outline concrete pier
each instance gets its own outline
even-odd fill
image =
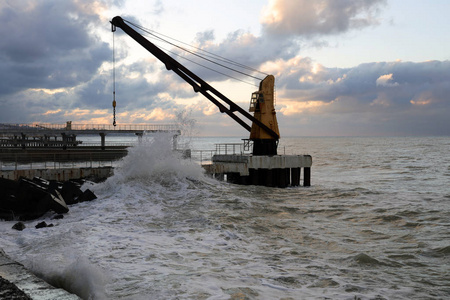
[[[311,174],[310,170],[312,163],[312,157],[309,155],[280,155],[268,156],[238,155],[234,154],[232,155],[214,155],[212,158],[212,164],[203,166],[207,173],[210,174],[216,178],[225,180],[232,183],[247,185],[258,185],[276,187],[299,186],[301,182],[301,169],[303,169],[303,186],[311,186]]]

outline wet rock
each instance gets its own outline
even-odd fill
[[[64,217],[64,215],[60,214],[58,214],[54,216],[50,219],[54,220],[63,219]]]
[[[69,210],[64,200],[59,192],[55,190],[54,192],[55,194],[48,193],[46,196],[46,200],[49,204],[49,208],[56,212],[57,213],[61,214],[62,213],[67,213]]]
[[[16,195],[16,200],[9,205],[11,205],[9,208],[14,211],[16,215],[18,215],[20,220],[28,220],[37,218],[41,216],[46,213],[49,209],[49,203],[46,197],[49,193],[47,192],[45,188],[30,180],[22,177],[19,181],[19,186]]]
[[[39,223],[34,227],[37,229],[48,227],[52,227],[55,225],[51,224],[47,224],[45,221],[43,221]]]
[[[19,223],[14,224],[12,228],[13,229],[20,231],[21,231],[26,228],[25,224],[22,222],[17,222]]]
[[[67,181],[63,183],[61,191],[61,194],[65,201],[67,205],[71,205],[77,203],[79,201],[76,199],[84,193],[80,190],[80,186],[78,183],[71,181]]]
[[[11,180],[0,178],[0,219],[9,220],[29,220],[39,218],[47,212],[51,210],[59,214],[67,213],[69,211],[68,204],[74,204],[79,202],[90,201],[97,198],[93,192],[89,190],[82,192],[80,188],[83,181],[68,181],[63,183],[55,181],[48,181],[38,177],[31,179],[22,178],[18,181]]]
[[[43,228],[47,227],[47,223],[45,221],[38,223],[35,227],[36,229]]]
[[[16,181],[0,178],[0,219],[9,220],[13,220],[15,217],[13,208],[16,199],[16,195],[18,188],[18,182]]]
[[[95,194],[91,191],[92,190],[87,189],[83,192],[84,193],[77,198],[78,202],[92,201],[93,200],[97,198]]]

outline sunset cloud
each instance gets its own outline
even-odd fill
[[[391,73],[392,74],[388,74],[380,76],[376,81],[376,85],[379,86],[383,86],[392,87],[400,85],[398,83],[393,81],[393,74]]]
[[[392,131],[417,134],[446,134],[450,125],[446,112],[450,111],[450,61],[431,60],[418,62],[397,60],[368,62],[343,68],[327,66],[304,54],[304,47],[329,47],[329,55],[333,56],[333,50],[326,39],[332,36],[345,43],[343,38],[375,28],[383,22],[383,11],[388,5],[388,0],[366,0],[346,1],[324,0],[272,0],[267,2],[263,10],[252,15],[257,17],[260,12],[260,28],[253,31],[227,24],[227,35],[218,41],[214,26],[202,28],[190,38],[202,49],[262,71],[265,75],[246,68],[241,70],[260,79],[271,73],[275,76],[276,88],[277,115],[282,135],[323,134],[391,134]],[[0,2],[1,35],[3,39],[0,45],[0,88],[0,122],[38,122],[61,123],[70,120],[76,123],[112,123],[112,39],[109,21],[111,12],[128,6],[129,0],[105,1],[69,0],[65,1],[37,0]],[[210,102],[172,72],[166,70],[164,65],[118,29],[115,36],[115,54],[116,118],[119,123],[153,123],[174,122],[178,111],[190,110],[205,134],[247,135],[246,131],[223,114]],[[259,80],[206,64],[243,81],[231,83],[231,79],[193,63],[179,59],[192,71],[247,109],[251,93],[256,90]],[[167,18],[169,1],[148,1],[150,15],[143,18],[133,14],[127,18],[146,26],[146,21],[158,28],[160,22],[174,19]],[[173,23],[174,28],[180,28],[180,24]]]
[[[295,35],[309,37],[316,35],[328,35],[346,32],[350,30],[357,29],[379,24],[378,15],[380,11],[380,7],[386,4],[386,0],[358,0],[350,1],[318,0],[314,1],[306,0],[271,0],[265,10],[261,21],[266,31],[271,34],[276,35]]]

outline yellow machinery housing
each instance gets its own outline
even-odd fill
[[[254,113],[254,118],[260,121],[278,135],[278,138],[276,138],[257,124],[253,122],[251,127],[250,138],[253,142],[253,155],[276,155],[279,136],[279,131],[274,102],[275,99],[274,94],[275,79],[273,75],[269,75],[261,81],[259,90],[253,93],[251,98],[249,111]]]

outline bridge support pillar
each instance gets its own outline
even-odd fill
[[[177,141],[178,136],[176,133],[174,136],[173,134],[172,143],[173,145],[172,146],[174,151],[177,150],[178,146],[178,139]]]
[[[143,133],[141,132],[137,133],[134,134],[138,137],[138,143],[141,144],[142,142],[143,137]]]
[[[26,134],[22,133],[21,132],[21,137],[22,137],[21,141],[21,145],[22,149],[25,149],[26,147]]]
[[[101,150],[105,150],[105,139],[106,133],[102,132],[100,133],[99,134],[101,138]]]
[[[63,150],[66,150],[67,148],[67,136],[65,132],[63,132],[62,134],[61,132],[62,140],[62,144]]]

